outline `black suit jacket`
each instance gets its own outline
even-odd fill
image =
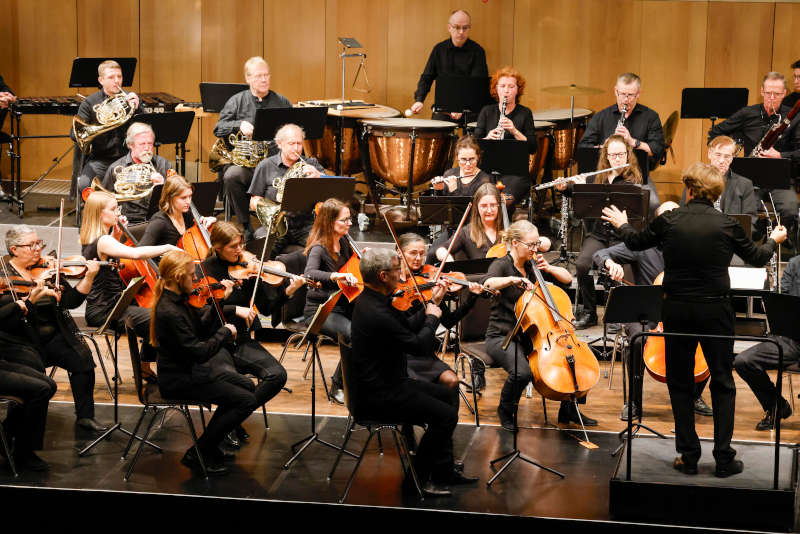
[[[758,219],[757,212],[757,202],[752,181],[745,177],[737,174],[729,170],[726,176],[726,183],[721,197],[720,206],[723,212],[727,214],[745,214],[750,215],[754,230]],[[684,187],[680,202],[682,206],[686,204],[686,191]]]

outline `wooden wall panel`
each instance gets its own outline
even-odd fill
[[[800,58],[800,44],[797,37],[800,32],[800,3],[777,3],[775,9],[775,17],[772,62],[772,70],[780,72],[786,76],[789,87],[789,91],[793,91],[793,83],[790,65]]]
[[[640,74],[643,82],[642,102],[658,112],[663,123],[674,110],[680,112],[681,90],[686,87],[702,87],[704,82],[708,4],[697,2],[692,3],[673,1],[647,1],[643,3],[642,20],[648,22],[648,31],[642,33],[642,45]],[[703,121],[694,119],[680,121],[673,146],[675,161],[669,154],[667,164],[651,174],[651,178],[658,183],[662,201],[673,200],[681,194],[680,171],[690,163],[701,159],[704,138]],[[680,39],[676,33],[676,28],[681,28]]]
[[[139,57],[139,0],[116,0],[110,3],[102,0],[77,0],[76,8],[77,24],[77,52],[80,57]],[[139,91],[139,66],[138,63],[131,90]]]

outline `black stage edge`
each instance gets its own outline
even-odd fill
[[[616,520],[703,526],[714,528],[741,528],[763,531],[797,532],[796,514],[797,504],[796,484],[792,484],[792,446],[782,446],[778,489],[772,489],[774,443],[734,443],[738,458],[744,461],[744,472],[724,479],[714,477],[713,443],[703,439],[703,456],[698,466],[698,475],[685,475],[674,470],[671,465],[675,455],[674,440],[660,440],[642,436],[633,443],[631,480],[626,480],[624,453],[609,486],[609,509],[611,518]]]

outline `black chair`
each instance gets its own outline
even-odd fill
[[[12,409],[23,404],[23,400],[14,396],[0,394],[0,442],[2,442],[3,449],[11,470],[14,479],[18,477],[13,457],[12,450],[4,430],[3,424],[7,418]]]
[[[371,439],[383,429],[391,430],[395,441],[397,451],[404,471],[411,474],[416,488],[421,499],[423,499],[422,491],[410,457],[408,445],[400,428],[405,422],[375,419],[365,414],[363,409],[357,404],[358,394],[358,382],[352,364],[352,348],[343,342],[341,335],[338,339],[341,351],[341,362],[345,403],[350,415],[349,424],[345,434],[344,440],[329,475],[329,480],[333,477],[348,442],[357,424],[365,427],[369,434],[357,458],[356,463],[346,485],[345,489],[339,500],[340,504],[344,502],[353,483],[354,479]]]
[[[184,416],[192,438],[195,450],[199,459],[205,479],[208,476],[201,452],[197,446],[197,436],[192,421],[188,406],[193,405],[201,406],[202,402],[197,400],[183,399],[166,399],[162,397],[157,385],[143,382],[141,371],[141,360],[137,338],[134,329],[126,328],[128,342],[136,389],[139,400],[143,404],[143,409],[122,456],[124,460],[129,453],[135,439],[140,440],[140,444],[123,480],[128,481],[146,443],[154,447],[159,452],[163,452],[160,448],[147,442],[156,418],[162,413],[171,410],[176,410]],[[148,412],[153,412],[143,437],[139,438],[137,433],[143,420]]]
[[[84,338],[91,343],[90,348],[101,367],[103,373],[107,388],[112,400],[114,399],[114,394],[102,354],[102,352],[94,336],[96,335],[96,329],[88,328],[79,328],[77,335]],[[110,340],[111,334],[105,334],[105,339],[108,350],[112,358],[114,352]],[[52,379],[59,367],[53,365],[48,376]],[[119,379],[120,385],[123,381]]]

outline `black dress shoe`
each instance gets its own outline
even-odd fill
[[[220,444],[218,448],[220,455],[214,459],[222,461],[234,459],[236,456],[235,451],[226,447],[224,444]]]
[[[75,424],[80,428],[96,432],[103,432],[109,428],[99,423],[93,418],[79,418]]]
[[[241,445],[235,430],[228,433],[223,440],[223,445],[236,449],[240,449]]]
[[[628,420],[628,411],[630,404],[625,404],[620,414],[620,418],[623,422]],[[635,404],[633,404],[633,409],[631,417],[634,420],[638,419],[640,412],[640,408]]]
[[[463,485],[476,483],[480,479],[476,476],[469,476],[464,474],[463,471],[459,471],[454,468],[453,472],[450,478],[447,483],[451,485]]]
[[[689,475],[696,475],[698,472],[697,463],[689,462],[684,460],[682,456],[675,457],[673,464],[673,468],[678,471],[684,474]]]
[[[598,318],[596,313],[587,313],[575,321],[574,325],[577,330],[585,329],[594,326],[598,325]]]
[[[583,426],[598,426],[598,420],[589,417],[583,413],[579,415],[577,410],[573,404],[569,403],[565,409],[563,403],[561,409],[560,407],[557,423],[566,425],[572,423],[580,425],[582,420]]]
[[[44,472],[50,470],[50,465],[32,451],[15,451],[14,456],[15,464],[20,470],[24,470],[36,472]]]
[[[501,425],[503,429],[512,432],[515,430],[513,412],[507,411],[502,404],[498,406],[497,412]]]
[[[464,463],[456,460],[453,466],[454,470],[463,473],[464,469]]]
[[[202,467],[194,447],[191,447],[185,454],[181,460],[182,464],[196,472],[202,473]],[[209,458],[204,457],[204,461],[207,473],[214,476],[219,475],[223,475],[228,473],[228,468],[221,463],[209,457]]]
[[[429,481],[421,487],[424,496],[433,497],[448,497],[452,496],[452,491],[445,486],[440,485],[431,481]]]
[[[741,473],[743,470],[743,461],[735,459],[725,464],[717,464],[715,469],[714,476],[720,478],[724,478]]]
[[[764,418],[756,425],[755,429],[759,431],[773,430],[775,421],[773,415],[772,410],[769,411],[765,413]],[[791,405],[784,399],[782,399],[782,405],[780,409],[780,418],[785,419],[792,415],[792,410]]]
[[[713,411],[711,407],[700,397],[694,401],[694,410],[696,414],[706,416],[713,416]]]
[[[235,431],[238,438],[241,443],[246,443],[249,441],[250,437],[249,433],[246,431],[244,427],[240,425],[240,426],[237,427]]]
[[[332,383],[330,391],[330,399],[336,403],[340,405],[344,405],[345,398],[344,397],[344,392],[342,388]]]

